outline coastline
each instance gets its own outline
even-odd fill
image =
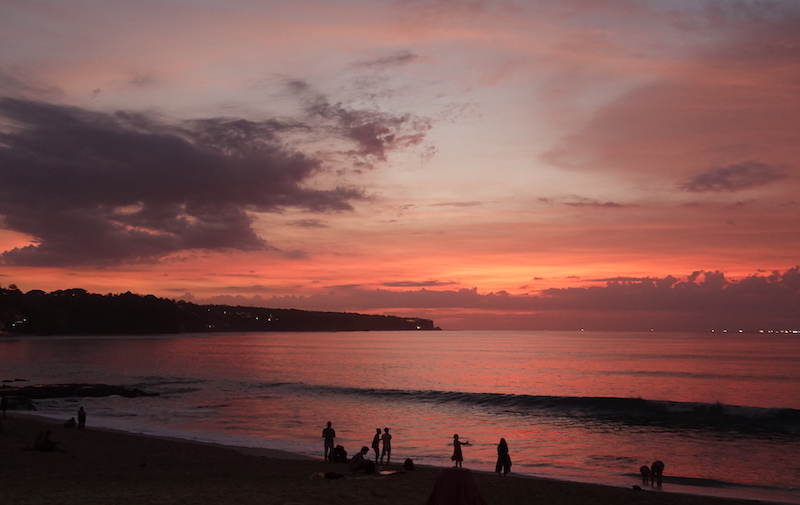
[[[3,495],[9,503],[38,505],[46,503],[75,504],[93,503],[136,504],[214,503],[259,504],[302,504],[323,503],[349,505],[362,499],[378,505],[425,504],[443,468],[416,465],[415,471],[403,472],[402,461],[383,469],[396,470],[400,473],[386,476],[352,475],[344,464],[329,463],[313,457],[276,450],[235,447],[88,427],[84,430],[66,429],[57,421],[33,415],[9,413],[3,421],[0,436],[0,480],[3,484]],[[711,505],[744,505],[755,501],[675,493],[648,488],[642,490],[514,475],[502,478],[492,473],[472,471],[480,491],[488,505],[508,505],[533,502],[560,505],[596,504]],[[40,430],[50,430],[63,452],[46,452],[27,450]],[[345,475],[344,479],[320,479],[319,472],[333,472]]]

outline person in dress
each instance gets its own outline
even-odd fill
[[[453,444],[454,450],[451,460],[455,462],[454,466],[458,468],[462,468],[463,456],[461,446],[464,445],[470,445],[468,441],[463,441],[459,440],[458,434],[454,434]]]
[[[387,459],[386,463],[389,464],[391,455],[391,442],[392,436],[389,432],[389,427],[384,428],[384,433],[381,439],[383,443],[382,450],[380,458],[380,463],[383,464],[383,459],[385,455]]]
[[[335,431],[332,427],[332,423],[329,421],[326,428],[322,432],[322,437],[324,440],[324,457],[326,461],[333,461],[333,455],[335,435]]]
[[[510,471],[511,465],[511,461],[509,453],[509,449],[507,443],[504,438],[501,438],[499,443],[497,447],[498,459],[496,465],[496,470],[495,470],[498,475],[501,475],[501,470],[503,476],[507,475]]]

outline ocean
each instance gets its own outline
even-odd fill
[[[471,444],[464,447],[464,468],[493,472],[499,438],[506,438],[516,474],[630,487],[641,484],[638,468],[659,459],[665,463],[663,487],[653,492],[681,492],[800,504],[800,334],[655,333],[480,331],[428,332],[258,333],[177,335],[137,337],[0,337],[0,379],[26,379],[9,384],[101,383],[141,389],[159,396],[37,400],[37,415],[66,420],[82,405],[88,413],[87,425],[236,446],[271,448],[322,457],[321,431],[329,420],[337,433],[336,443],[352,454],[371,442],[375,429],[389,427],[393,437],[393,463],[412,458],[417,465],[450,466],[454,433]]]

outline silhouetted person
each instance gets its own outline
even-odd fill
[[[34,441],[33,445],[33,449],[36,450],[43,450],[43,448],[45,437],[45,433],[42,429],[37,435]]]
[[[75,418],[71,418],[65,422],[64,425],[65,428],[70,429],[76,426],[76,423]]]
[[[391,442],[392,436],[389,432],[389,427],[384,428],[384,433],[381,438],[382,442],[382,450],[380,459],[380,463],[383,464],[383,459],[385,455],[387,459],[386,463],[389,464],[391,455]]]
[[[469,445],[469,441],[460,441],[459,436],[455,433],[453,441],[454,450],[451,460],[455,462],[454,466],[458,468],[462,468],[463,456],[461,446],[464,445]]]
[[[651,484],[656,483],[660,487],[662,484],[662,476],[665,464],[661,460],[657,460],[652,463],[650,470],[650,476]]]
[[[333,451],[332,456],[332,461],[336,463],[348,463],[347,452],[342,445],[336,445]]]
[[[349,463],[349,468],[351,472],[356,473],[362,472],[369,474],[373,474],[375,471],[375,464],[371,461],[364,458],[369,451],[368,446],[363,446],[360,451],[353,456]]]
[[[78,415],[78,429],[84,429],[85,427],[86,417],[86,413],[83,407],[81,406],[78,410],[77,417]]]
[[[34,443],[34,449],[46,452],[52,452],[56,451],[61,452],[65,452],[56,445],[56,442],[50,439],[51,431],[41,432],[42,431],[38,434]]]
[[[507,443],[504,438],[501,438],[499,443],[497,447],[498,459],[496,465],[496,472],[500,475],[502,470],[502,475],[507,475],[510,471],[511,465],[511,461],[509,453],[509,449]]]
[[[372,444],[372,448],[375,453],[375,462],[377,465],[379,458],[380,452],[381,430],[380,428],[376,428],[376,433],[373,438]]]
[[[642,478],[642,483],[646,485],[649,481],[650,473],[650,469],[648,466],[644,465],[640,467],[640,471]]]
[[[332,427],[332,423],[329,421],[326,428],[322,432],[322,436],[324,439],[324,457],[326,461],[333,461],[333,451],[334,447],[335,431]]]

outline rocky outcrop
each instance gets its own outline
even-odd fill
[[[9,387],[5,385],[0,387],[0,396],[4,396],[30,400],[56,398],[83,397],[102,397],[116,395],[129,398],[145,396],[157,396],[157,393],[149,393],[135,388],[131,389],[126,387],[101,384],[55,384],[51,385],[35,385],[19,387]]]

